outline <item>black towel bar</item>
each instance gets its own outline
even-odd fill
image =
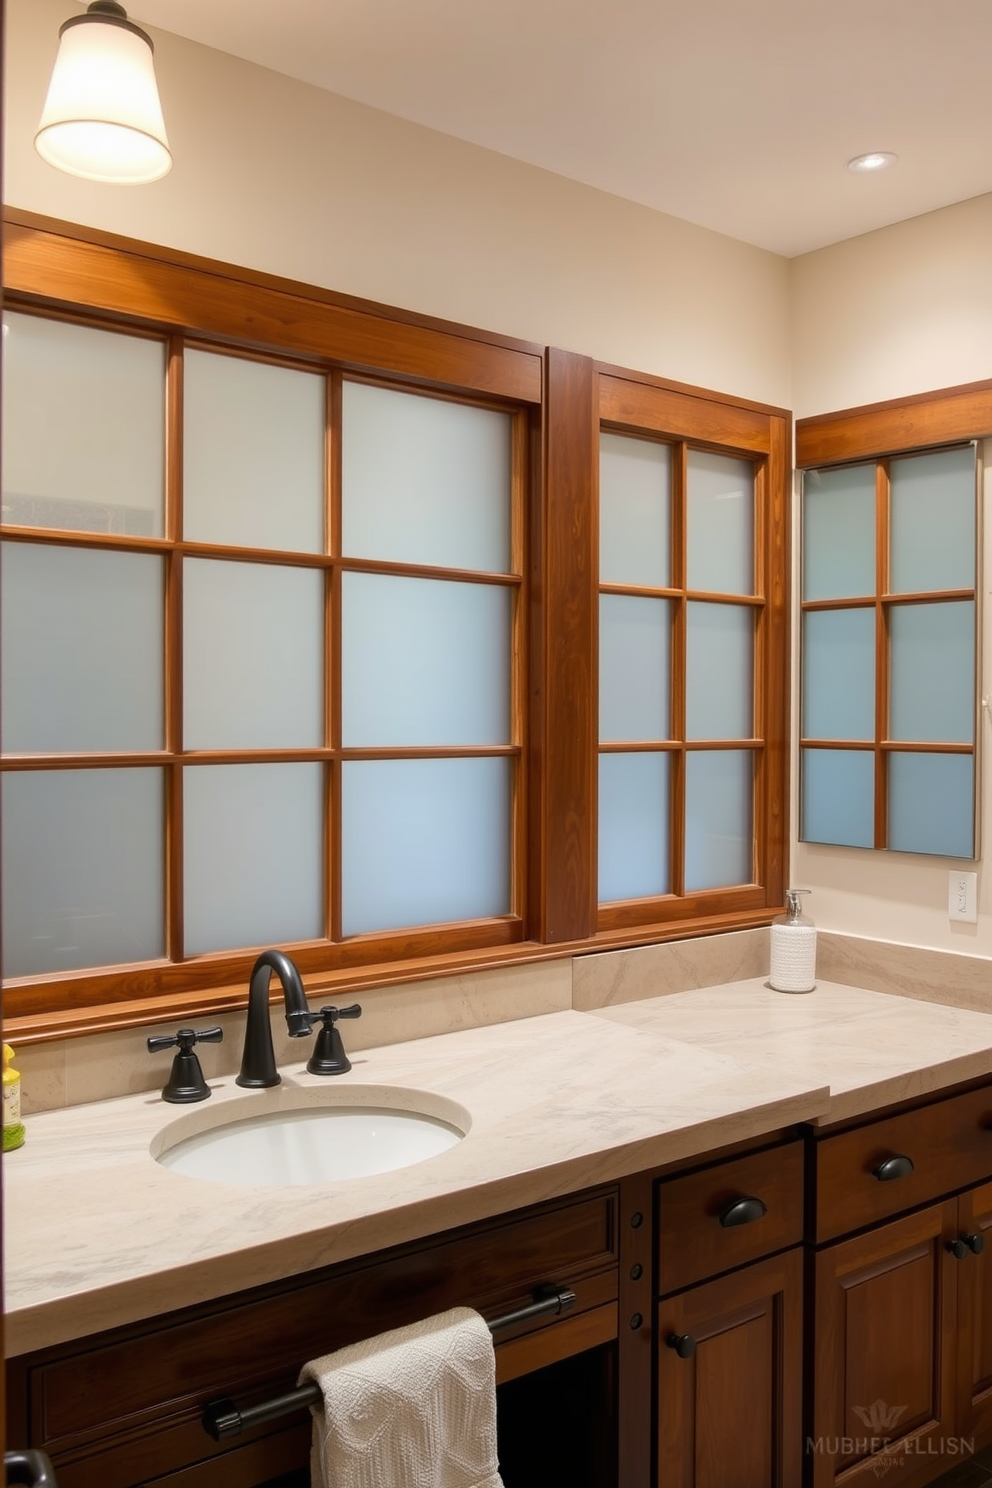
[[[321,1392],[316,1384],[308,1384],[285,1394],[240,1410],[230,1398],[212,1401],[205,1407],[202,1418],[203,1429],[215,1440],[220,1441],[240,1435],[243,1431],[314,1404],[320,1399]],[[488,1321],[488,1326],[492,1332],[547,1314],[559,1314],[576,1302],[576,1293],[569,1287],[548,1286],[540,1288],[535,1294],[535,1300],[526,1306]]]

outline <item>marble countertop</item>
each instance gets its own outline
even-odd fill
[[[167,1106],[155,1092],[28,1117],[27,1143],[4,1162],[6,1349],[15,1355],[258,1285],[752,1138],[795,1123],[839,1120],[992,1072],[992,1016],[823,982],[809,996],[784,996],[753,980],[583,1012],[560,1012],[361,1052],[349,1073],[330,1082],[308,1075],[302,1065],[283,1066],[283,1085],[267,1092],[242,1092],[231,1077],[212,1081],[213,1098],[197,1107]],[[172,1172],[152,1160],[150,1147],[171,1144],[167,1126],[213,1125],[222,1111],[320,1101],[331,1084],[337,1101],[348,1086],[380,1087],[381,1104],[405,1104],[402,1090],[416,1091],[421,1109],[439,1098],[462,1106],[472,1119],[466,1139],[429,1161],[375,1177],[274,1189],[201,1181]]]
[[[992,1072],[992,1015],[823,981],[812,994],[791,995],[774,992],[765,981],[757,979],[598,1009],[589,1016],[735,1058],[754,1072],[788,1070],[830,1090],[829,1108],[818,1120],[837,1123]]]

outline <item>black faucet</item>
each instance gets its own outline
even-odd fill
[[[281,1079],[275,1063],[269,1005],[269,987],[272,971],[276,972],[282,984],[289,1037],[300,1038],[310,1035],[315,1018],[310,1012],[299,971],[291,959],[281,951],[270,949],[260,954],[252,970],[249,989],[245,1042],[240,1074],[235,1081],[239,1086],[249,1088],[264,1088],[277,1085]]]

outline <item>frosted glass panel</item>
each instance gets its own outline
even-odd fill
[[[749,608],[698,602],[688,604],[686,680],[686,738],[693,739],[749,738],[753,728],[753,615]]]
[[[343,738],[345,746],[507,743],[510,729],[510,658],[511,594],[503,586],[416,579],[360,573],[343,574],[342,664]]]
[[[187,559],[184,565],[184,736],[187,749],[319,747],[323,744],[323,669],[324,581],[322,572],[266,564]]]
[[[670,735],[671,609],[670,601],[605,594],[600,596],[600,629],[599,684],[600,738],[611,741],[667,739]]]
[[[321,937],[324,932],[323,899],[323,825],[324,811],[323,766],[309,763],[187,767],[184,772],[185,947],[187,954],[272,945]]]
[[[510,570],[511,420],[508,414],[346,381],[343,392],[342,465],[342,538],[344,555],[501,572]]]
[[[807,749],[802,751],[802,814],[801,837],[804,841],[837,844],[868,848],[874,846],[874,754],[871,750],[857,751]]]
[[[808,600],[863,596],[876,593],[875,533],[876,521],[875,464],[833,470],[810,470],[803,475],[803,597]]]
[[[976,458],[974,448],[970,447],[890,461],[891,498],[891,592],[913,592],[975,587],[976,479]]]
[[[189,349],[184,358],[184,536],[190,540],[263,548],[316,552],[324,549],[326,382],[318,375]]]
[[[603,432],[600,445],[600,582],[664,588],[671,585],[670,539],[671,519],[671,451],[668,445]]]
[[[873,740],[875,735],[875,608],[807,612],[803,619],[803,736],[815,739],[856,739]]]
[[[164,955],[164,783],[160,769],[128,769],[7,772],[2,788],[2,838],[3,970],[5,977],[32,975],[154,959]]]
[[[598,832],[599,896],[600,902],[661,895],[669,893],[669,786],[670,762],[668,753],[643,753],[626,754],[614,753],[600,755]]]
[[[686,892],[752,882],[752,823],[753,763],[751,751],[687,752],[686,765],[685,881]]]
[[[688,585],[691,589],[718,592],[750,594],[754,593],[754,468],[752,462],[691,449],[688,453]]]
[[[898,752],[889,756],[889,845],[892,850],[968,858],[974,857],[973,756],[931,754],[923,755]]]
[[[890,737],[898,740],[971,743],[974,736],[975,694],[974,657],[974,604],[970,601],[944,603],[895,605],[890,610],[891,679]]]
[[[454,759],[345,762],[342,767],[342,875],[343,927],[345,935],[509,913],[510,903],[510,816],[511,762],[506,759]]]
[[[86,531],[158,536],[163,532],[165,392],[165,354],[164,343],[12,313],[5,313],[3,351],[3,521],[22,525]]]
[[[2,747],[11,752],[154,750],[163,748],[163,560],[149,555],[9,542],[2,547]]]

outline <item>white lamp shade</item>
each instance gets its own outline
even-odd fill
[[[39,154],[49,163],[70,174],[95,181],[115,183],[141,183],[157,180],[168,172],[172,164],[156,82],[150,41],[136,28],[91,13],[63,27],[56,61],[35,142]]]

